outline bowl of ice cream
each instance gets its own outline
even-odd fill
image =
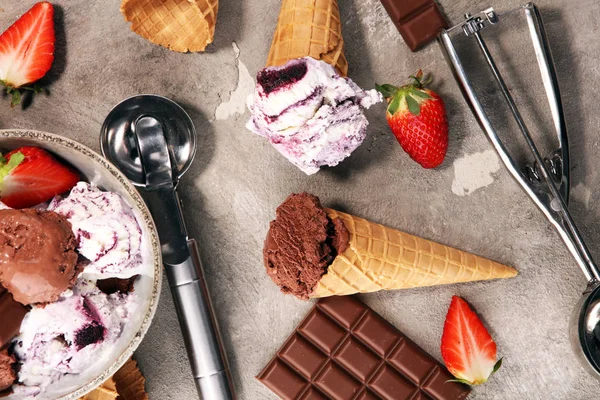
[[[3,394],[7,400],[42,399],[77,399],[98,386],[120,368],[131,356],[145,335],[153,318],[159,297],[162,267],[159,239],[152,218],[137,190],[118,169],[97,153],[75,141],[56,135],[32,130],[0,130],[0,149],[3,153],[29,146],[43,149],[78,173],[80,181],[69,191],[26,210],[11,210],[1,203],[0,234],[0,312],[4,312],[6,297],[10,296],[16,315],[25,314],[17,332],[0,332],[0,338],[11,337],[0,353],[0,364],[4,353],[10,355],[17,381]],[[34,252],[37,261],[48,258],[59,259],[52,252],[53,247],[61,249],[58,271],[46,271],[36,275],[35,268],[28,264]],[[33,245],[27,235],[48,238]],[[6,366],[0,365],[0,379],[5,379]],[[12,224],[29,232],[23,236]]]

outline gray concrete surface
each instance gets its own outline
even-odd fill
[[[479,311],[497,342],[504,366],[488,383],[474,389],[471,399],[598,399],[600,384],[583,370],[572,353],[567,334],[569,316],[586,282],[555,233],[501,166],[463,100],[436,43],[415,54],[409,53],[378,0],[345,0],[340,2],[351,77],[363,87],[372,87],[374,82],[399,82],[422,66],[436,77],[435,87],[446,100],[450,121],[450,148],[442,168],[425,172],[405,155],[386,127],[382,106],[368,112],[371,122],[368,140],[343,164],[308,178],[287,162],[264,141],[243,128],[248,116],[243,107],[244,98],[252,87],[251,77],[264,65],[278,13],[279,1],[221,1],[215,41],[206,54],[177,54],[147,42],[131,32],[119,12],[119,0],[56,0],[58,27],[56,62],[46,81],[51,95],[36,97],[28,108],[9,109],[7,98],[0,99],[0,128],[35,128],[71,137],[97,150],[100,125],[111,107],[123,98],[140,93],[155,93],[173,98],[191,113],[198,131],[199,156],[180,187],[191,234],[198,239],[231,362],[240,399],[271,399],[275,397],[254,378],[311,305],[281,294],[264,273],[261,257],[262,242],[277,205],[291,192],[309,191],[320,196],[325,205],[340,207],[355,214],[515,266],[521,273],[516,279],[362,295],[362,299],[437,358],[444,317],[452,294],[464,296]],[[597,100],[600,84],[597,0],[540,0],[560,76],[572,146],[573,172],[572,212],[595,255],[600,255],[599,205],[600,160],[596,155],[599,146],[600,110]],[[170,295],[165,287],[154,323],[136,355],[145,376],[151,399],[194,399],[194,389]],[[477,11],[491,5],[504,10],[518,5],[524,0],[441,0],[443,9],[453,23],[459,22],[464,11]],[[7,0],[0,3],[0,28],[5,28],[34,1]],[[530,49],[521,41],[507,40],[502,44],[516,46],[515,71],[532,66],[520,58]],[[533,93],[525,107],[542,103],[542,95]],[[524,78],[510,87],[518,91],[526,90]]]

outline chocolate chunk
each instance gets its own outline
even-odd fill
[[[426,44],[435,39],[439,31],[448,27],[447,21],[441,13],[436,3],[432,0],[382,0],[383,5],[392,20],[398,29],[408,46],[413,52],[418,50]]]
[[[0,284],[0,319],[3,323],[0,323],[0,348],[2,348],[9,343],[12,338],[19,333],[21,323],[25,315],[30,310],[18,302],[14,300],[13,296],[2,286]]]
[[[109,295],[118,292],[124,294],[129,293],[134,291],[134,283],[139,275],[135,275],[127,279],[115,278],[109,278],[98,280],[96,284],[100,291],[104,293]]]
[[[339,297],[334,296],[319,300],[315,306],[257,378],[282,399],[357,399],[368,400],[429,399],[434,400],[465,399],[471,391],[467,385],[447,381],[454,378],[441,364],[372,310],[355,298],[347,296]]]

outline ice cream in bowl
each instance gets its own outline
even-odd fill
[[[156,309],[162,273],[159,241],[151,216],[138,192],[120,172],[100,155],[75,141],[53,134],[27,130],[0,130],[0,297],[0,396],[8,400],[41,399],[77,399],[101,384],[118,370],[132,355],[147,331]]]

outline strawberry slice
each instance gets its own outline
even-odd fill
[[[23,86],[38,80],[44,76],[50,68],[54,59],[55,32],[53,19],[54,11],[52,4],[48,2],[37,3],[4,32],[0,36],[0,81],[5,87],[7,92],[11,97],[11,105],[14,106],[20,102],[20,93],[19,88],[27,90],[40,91],[37,87],[31,88]]]
[[[0,200],[6,205],[12,208],[25,208],[35,206],[71,189],[79,180],[79,175],[70,168],[60,163],[45,150],[35,147],[22,147],[7,154],[0,168]]]
[[[497,353],[496,345],[486,328],[464,299],[454,295],[445,321],[441,344],[441,351],[443,359],[449,371],[456,377],[456,381],[472,385],[476,385],[486,382],[490,375],[500,368],[503,359],[496,361]]]

